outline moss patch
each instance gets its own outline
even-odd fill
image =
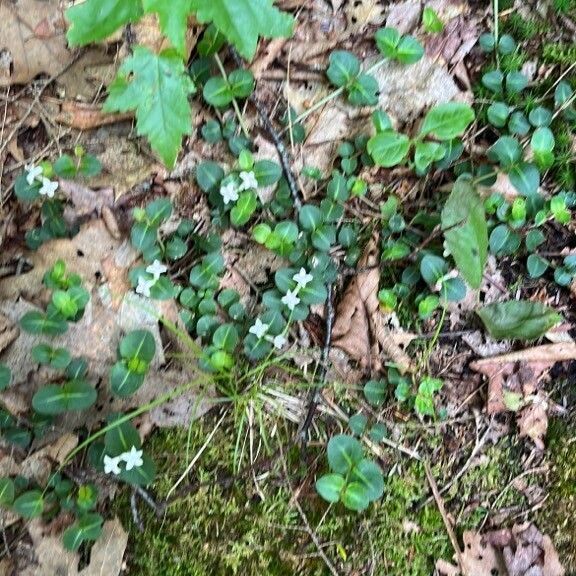
[[[216,433],[188,479],[195,487],[190,494],[171,506],[162,520],[158,520],[143,503],[139,506],[146,531],[141,535],[133,525],[128,493],[125,489],[112,506],[131,534],[128,552],[128,575],[196,576],[220,574],[240,574],[244,576],[325,575],[327,570],[305,530],[298,512],[290,503],[291,494],[284,488],[280,467],[276,466],[259,486],[264,500],[257,494],[251,475],[235,479],[231,471],[235,444],[235,433],[232,425],[227,429],[223,426]],[[321,542],[326,543],[325,552],[342,573],[374,573],[419,576],[432,573],[437,558],[452,558],[453,552],[435,501],[428,502],[429,490],[422,463],[399,457],[387,479],[385,497],[363,514],[356,514],[334,505],[325,516],[327,505],[315,494],[313,462],[302,467],[303,477],[293,477],[294,486],[301,487],[300,501]],[[471,468],[445,497],[448,508],[462,529],[475,528],[482,520],[486,510],[482,505],[506,485],[519,466],[518,459],[509,443],[505,442],[490,448],[477,466]],[[189,437],[186,431],[160,431],[146,443],[158,466],[159,474],[153,491],[159,499],[164,498],[186,466],[186,449],[192,457],[204,443],[213,423],[208,418],[194,424]],[[453,474],[449,466],[438,463],[433,470],[441,488]],[[511,492],[501,504],[506,505],[517,503],[517,497]],[[319,448],[320,473],[324,465],[323,446]],[[308,455],[315,456],[312,446]]]
[[[576,540],[576,518],[573,513],[576,508],[576,426],[573,422],[569,424],[565,421],[553,420],[550,425],[548,436],[549,445],[547,450],[550,460],[551,468],[547,486],[549,493],[548,499],[535,518],[535,522],[541,531],[551,536],[556,546],[561,560],[564,564],[567,574],[576,574],[576,549],[573,544]]]

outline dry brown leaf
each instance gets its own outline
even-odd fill
[[[380,308],[377,296],[379,283],[378,254],[378,238],[373,236],[358,264],[359,269],[369,269],[356,275],[349,284],[336,311],[336,318],[333,329],[333,345],[341,349],[364,367],[376,372],[380,370],[382,365],[381,354],[388,360],[396,364],[402,372],[411,371],[413,367],[411,360],[402,347],[412,339],[411,335],[407,334],[400,328],[390,328]]]
[[[22,554],[18,567],[18,574],[22,576],[119,576],[123,566],[123,558],[127,543],[128,535],[117,518],[104,523],[101,536],[94,544],[91,551],[89,564],[83,570],[78,571],[79,559],[79,554],[66,550],[63,545],[61,535],[48,534],[43,524],[38,520],[31,521],[28,526],[28,531],[32,540],[34,557],[28,561],[26,566],[23,565],[26,554]],[[16,556],[20,556],[16,550]]]
[[[359,32],[369,25],[381,25],[384,21],[384,8],[381,2],[377,0],[356,0],[349,1],[345,10],[348,24],[348,30],[353,33]]]
[[[7,317],[1,314],[0,315],[0,354],[4,350],[18,337],[19,331],[19,327]]]
[[[565,572],[559,561],[557,553],[550,538],[541,534],[533,524],[514,525],[511,530],[495,530],[482,535],[472,531],[466,531],[463,536],[464,546],[461,556],[463,565],[459,567],[442,560],[437,561],[436,568],[440,576],[492,576],[496,574],[500,576],[563,576]]]
[[[85,146],[87,150],[100,149],[95,154],[102,164],[103,170],[99,175],[91,179],[91,184],[98,188],[113,187],[116,200],[139,184],[149,179],[153,173],[166,175],[166,170],[154,159],[150,155],[142,153],[140,144],[129,138],[126,127],[122,125],[104,126],[90,134]]]
[[[17,0],[0,3],[0,20],[1,24],[0,41],[0,50],[9,66],[0,66],[0,86],[25,83],[42,73],[52,76],[64,69],[72,60],[72,55],[67,46],[65,36],[65,23],[59,0]]]
[[[95,191],[75,180],[59,180],[59,188],[67,197],[72,203],[74,207],[73,211],[75,216],[87,216],[94,213],[100,215],[104,206],[111,207],[114,203],[114,192],[112,188],[106,188]]]
[[[559,361],[567,361],[576,359],[576,343],[560,343],[539,346],[519,351],[474,361],[469,365],[472,369],[487,376],[489,380],[487,406],[488,413],[495,414],[508,410],[504,396],[506,390],[525,396],[534,393],[544,373],[551,368],[553,364]]]
[[[542,450],[545,448],[544,441],[547,432],[548,424],[548,402],[542,394],[538,394],[531,399],[531,403],[520,410],[517,419],[520,437],[528,437],[532,439],[538,449]]]
[[[473,531],[465,531],[463,535],[464,548],[461,553],[462,565],[462,570],[440,559],[435,566],[442,576],[457,576],[461,574],[468,576],[492,576],[493,574],[504,575],[504,563],[500,555],[494,546],[487,541],[483,536]]]
[[[66,125],[79,130],[87,130],[92,129],[126,120],[132,119],[134,115],[132,112],[122,113],[106,113],[102,111],[102,107],[98,105],[82,103],[73,101],[66,101],[62,103],[60,113],[55,117],[56,122]]]
[[[417,0],[409,0],[404,2],[397,2],[391,3],[389,12],[388,12],[386,20],[386,26],[396,28],[402,35],[410,32],[419,24],[422,7],[421,3]]]

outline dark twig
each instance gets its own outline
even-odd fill
[[[319,378],[319,385],[314,387],[309,393],[306,403],[307,407],[306,415],[300,428],[298,434],[298,441],[302,444],[306,442],[308,431],[312,423],[316,409],[320,399],[320,395],[325,383],[326,376],[328,368],[328,361],[332,340],[332,333],[335,315],[332,295],[333,289],[333,284],[328,284],[327,290],[328,294],[326,308],[326,327],[323,350],[321,356],[321,364]]]
[[[141,533],[145,532],[144,531],[144,526],[139,514],[137,506],[137,494],[135,488],[132,492],[130,499],[131,510],[134,524]]]
[[[135,493],[153,510],[158,518],[162,517],[165,509],[164,505],[156,502],[152,495],[148,493],[145,489],[139,486],[135,486],[134,489]]]
[[[291,163],[289,154],[278,132],[275,128],[259,100],[253,92],[248,99],[254,106],[266,131],[271,138],[278,152],[283,171],[289,186],[296,210],[299,211],[302,205],[300,191],[291,167]],[[236,51],[231,48],[231,54],[237,66],[243,67],[244,65],[240,57]]]

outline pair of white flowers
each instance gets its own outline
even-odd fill
[[[288,290],[281,300],[292,312],[301,301],[298,295],[299,291],[310,283],[313,279],[312,274],[306,272],[305,268],[301,268],[299,272],[294,275],[293,279],[296,283],[294,290]],[[286,339],[283,334],[272,337],[267,335],[270,325],[262,322],[260,318],[256,318],[255,323],[249,328],[249,333],[253,334],[259,339],[264,338],[275,346],[275,348],[280,349],[286,344]]]
[[[39,194],[49,198],[53,198],[58,187],[58,183],[54,182],[43,176],[43,170],[41,166],[35,166],[31,164],[25,165],[26,176],[26,180],[29,186],[31,186],[37,181],[41,182],[42,186],[39,190]]]
[[[284,335],[281,334],[273,337],[266,334],[271,326],[262,322],[260,318],[256,318],[255,324],[251,326],[248,333],[254,334],[259,340],[263,338],[272,343],[276,349],[282,349],[286,343],[286,339]]]
[[[290,311],[294,310],[301,300],[298,295],[301,289],[306,287],[313,279],[313,275],[309,273],[302,267],[299,272],[294,275],[293,279],[296,283],[294,290],[288,290],[281,300],[281,302],[287,306]]]
[[[167,266],[166,266],[156,259],[153,263],[146,268],[146,272],[152,275],[152,278],[146,278],[142,275],[138,277],[138,284],[136,288],[136,292],[146,297],[150,297],[150,290],[156,283],[159,280],[160,276],[168,270]]]
[[[143,465],[143,461],[142,457],[143,451],[138,449],[134,446],[132,446],[131,450],[123,453],[116,457],[112,457],[108,455],[104,455],[104,471],[107,475],[111,473],[117,475],[121,473],[120,463],[125,462],[125,470],[128,471],[132,470],[133,468],[137,468]]]
[[[239,197],[239,193],[246,190],[258,188],[258,183],[253,171],[248,172],[242,171],[239,175],[241,182],[238,186],[236,180],[231,180],[228,184],[220,186],[220,193],[223,199],[225,205],[227,205],[231,202],[236,202]]]

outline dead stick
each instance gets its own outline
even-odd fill
[[[321,390],[324,386],[328,367],[329,352],[331,347],[332,335],[335,314],[332,299],[333,285],[329,284],[327,290],[328,294],[327,298],[326,313],[326,330],[325,334],[324,345],[321,356],[321,365],[319,382],[319,386],[314,388],[309,392],[306,404],[308,407],[305,417],[298,433],[298,439],[301,444],[306,441],[308,430],[311,426],[320,397]]]
[[[302,205],[299,188],[292,170],[288,151],[259,100],[258,100],[254,92],[247,98],[254,106],[265,128],[272,140],[278,153],[285,177],[289,186],[296,210],[299,211]],[[239,67],[243,67],[243,62],[235,50],[231,49],[231,53],[234,60]]]
[[[464,567],[461,551],[454,531],[447,514],[442,497],[441,496],[429,465],[428,461],[424,460],[424,464],[426,476],[438,508],[440,512],[450,540],[455,551],[459,567],[463,576],[467,576]]]

